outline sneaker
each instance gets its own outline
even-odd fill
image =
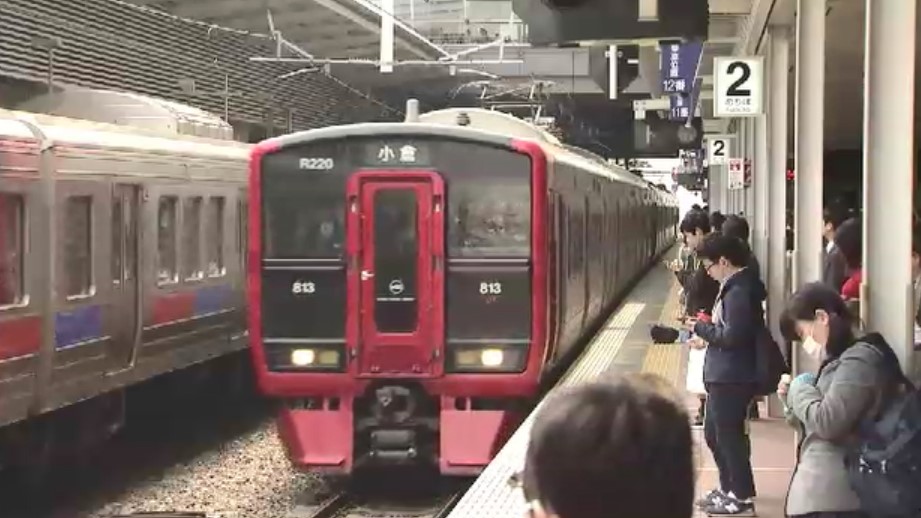
[[[696,506],[700,509],[705,509],[713,505],[721,499],[725,497],[725,495],[721,489],[717,488],[712,490],[711,490],[696,501]]]
[[[729,516],[752,517],[757,516],[754,503],[752,499],[740,500],[730,494],[716,500],[713,504],[705,508],[705,511],[708,516]]]

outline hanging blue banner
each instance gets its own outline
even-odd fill
[[[701,57],[703,46],[702,42],[694,42],[680,43],[679,42],[661,44],[660,51],[660,68],[662,80],[663,93],[669,94],[676,93],[688,93],[692,90],[696,76],[698,64]]]
[[[670,101],[669,120],[676,121],[686,121],[691,114],[692,105],[691,102],[691,96],[687,96],[680,94],[674,94],[669,96]]]

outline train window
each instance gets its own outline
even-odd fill
[[[112,227],[111,232],[112,241],[111,260],[111,274],[112,282],[117,284],[122,281],[123,267],[122,263],[123,255],[122,247],[124,223],[123,218],[123,205],[121,197],[114,197],[112,201],[111,214],[111,223]]]
[[[455,180],[451,183],[449,197],[449,255],[463,257],[528,256],[530,252],[530,187],[527,177],[512,180],[500,178],[480,180],[475,183]]]
[[[18,305],[24,302],[23,267],[24,235],[24,200],[21,195],[8,193],[0,193],[0,306]]]
[[[178,282],[177,267],[177,242],[178,198],[173,196],[160,197],[158,209],[158,247],[157,270],[158,282],[162,284]]]
[[[92,196],[72,196],[67,199],[65,211],[64,251],[65,293],[66,297],[78,297],[92,295],[93,291],[92,280]]]
[[[206,229],[206,243],[208,248],[207,263],[208,276],[222,276],[225,272],[223,251],[224,241],[224,213],[225,199],[222,197],[213,197],[209,199],[207,226]]]
[[[238,247],[241,258],[241,265],[244,272],[246,271],[248,260],[248,255],[247,251],[248,245],[248,202],[244,199],[240,199],[238,202]]]
[[[183,237],[182,244],[184,272],[186,280],[197,280],[203,278],[203,271],[201,257],[201,223],[202,197],[192,197],[184,199],[183,216]]]
[[[263,176],[264,221],[264,257],[289,259],[338,258],[343,255],[345,240],[345,177],[341,175],[305,175],[300,172],[274,171]]]

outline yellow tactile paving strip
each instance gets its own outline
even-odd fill
[[[677,344],[649,344],[642,368],[642,372],[656,374],[671,382],[674,386],[679,388],[683,385],[681,381],[683,366],[684,348]],[[659,323],[670,326],[675,326],[676,322],[674,318],[678,304],[678,283],[673,280],[669,295],[663,308],[659,319]]]

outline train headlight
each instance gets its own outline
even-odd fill
[[[513,346],[470,347],[456,348],[449,357],[448,371],[456,372],[521,372],[525,365],[528,347],[517,344]]]
[[[267,344],[267,362],[270,370],[281,371],[341,371],[345,368],[342,349],[334,346],[324,347],[300,347],[290,348],[286,347],[274,348]]]
[[[291,364],[298,367],[304,367],[313,365],[316,359],[316,352],[312,349],[296,349],[291,352]]]
[[[485,367],[500,367],[504,362],[504,352],[500,349],[484,349],[480,354],[480,358],[481,364]]]

